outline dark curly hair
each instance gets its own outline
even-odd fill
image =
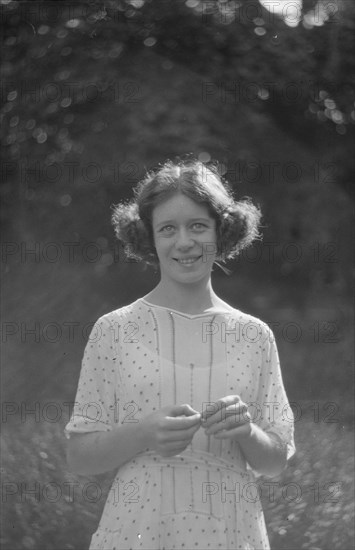
[[[247,198],[236,202],[227,183],[223,181],[217,170],[217,166],[207,166],[201,162],[196,160],[173,162],[169,160],[155,171],[149,172],[134,190],[134,199],[127,203],[122,203],[113,207],[112,221],[117,238],[122,242],[127,256],[157,266],[159,262],[155,249],[152,225],[152,214],[155,207],[175,194],[180,193],[200,204],[206,205],[211,216],[216,220],[217,240],[217,257],[223,261],[234,258],[244,248],[250,245],[259,236],[259,227],[261,215],[260,210]]]

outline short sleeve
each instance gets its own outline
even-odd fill
[[[254,422],[258,425],[274,439],[287,448],[287,458],[289,458],[295,453],[294,434],[294,416],[286,395],[281,373],[280,364],[276,342],[272,331],[267,327],[265,340],[262,349],[262,361],[259,380],[255,414],[253,416]]]
[[[115,409],[116,397],[115,393],[117,373],[117,356],[115,347],[114,334],[109,320],[102,316],[94,325],[88,340],[84,353],[77,391],[73,411],[69,422],[65,428],[65,434],[68,439],[71,433],[82,433],[98,431],[110,431],[115,421]]]

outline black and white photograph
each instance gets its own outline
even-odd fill
[[[1,76],[1,494],[1,549],[6,550],[346,550],[354,547],[354,242],[355,4],[348,0],[128,0],[76,1],[0,0],[2,47]]]

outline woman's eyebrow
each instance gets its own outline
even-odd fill
[[[199,217],[195,218],[192,218],[185,221],[185,223],[203,222],[206,223],[210,222],[213,220],[211,218]],[[167,219],[156,224],[157,227],[168,224],[175,224],[177,223],[176,220],[172,219]]]
[[[172,224],[176,223],[175,220],[167,219],[169,220],[165,220],[155,224],[157,228],[158,227],[163,226],[163,225]]]

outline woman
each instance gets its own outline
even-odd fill
[[[129,305],[101,317],[95,325],[85,351],[74,412],[66,430],[70,436],[68,458],[71,468],[80,474],[95,474],[118,468],[98,529],[92,537],[91,549],[242,549],[268,549],[269,545],[260,502],[248,490],[256,488],[254,473],[272,476],[279,474],[294,451],[293,427],[281,376],[276,346],[272,333],[265,323],[230,306],[216,295],[210,282],[213,263],[234,257],[258,236],[260,211],[248,201],[236,202],[216,171],[196,161],[173,163],[169,161],[157,171],[148,175],[136,189],[134,201],[115,207],[113,219],[117,236],[125,245],[128,254],[160,268],[160,282],[149,294]]]

